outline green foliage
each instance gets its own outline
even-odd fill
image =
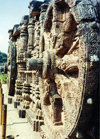
[[[2,84],[6,84],[7,82],[7,74],[0,74],[0,79]]]
[[[7,54],[4,53],[0,51],[0,63],[6,63],[7,61]]]

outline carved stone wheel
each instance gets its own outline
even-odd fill
[[[8,57],[7,62],[8,66],[7,79],[8,91],[8,95],[13,96],[15,91],[15,85],[16,71],[16,49],[15,45],[11,42],[9,42],[8,53]]]
[[[60,1],[51,2],[47,12],[45,21],[44,22],[44,32],[43,61],[42,76],[40,79],[40,88],[41,102],[44,119],[45,126],[42,126],[42,129],[45,133],[45,137],[51,139],[66,139],[70,138],[73,139],[78,138],[82,138],[86,132],[89,128],[93,112],[93,109],[95,105],[96,94],[97,94],[99,75],[98,77],[99,69],[99,43],[100,39],[99,34],[99,25],[97,17],[95,10],[91,1],[83,0],[85,1],[71,0],[66,1],[68,2]]]

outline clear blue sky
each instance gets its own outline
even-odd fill
[[[28,7],[30,0],[0,0],[0,51],[7,53],[8,47],[9,36],[8,31],[10,29],[12,29],[15,24],[19,24],[21,20],[22,16],[30,14],[29,13],[29,11]]]

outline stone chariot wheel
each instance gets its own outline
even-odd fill
[[[16,48],[12,42],[9,42],[8,55],[7,63],[8,67],[7,75],[7,79],[8,91],[8,95],[13,96],[15,91],[15,85],[16,71]]]
[[[96,97],[98,91],[99,69],[98,64],[99,66],[99,43],[100,39],[99,34],[99,23],[97,15],[96,10],[91,1],[85,1],[87,0],[82,1],[74,0],[62,1],[52,1],[49,5],[48,9],[44,23],[43,43],[42,49],[43,49],[41,61],[42,68],[41,72],[43,77],[40,77],[40,90],[42,110],[44,118],[44,122],[45,126],[42,126],[42,131],[45,135],[43,133],[43,138],[56,139],[65,139],[72,138],[70,139],[81,138],[85,135],[84,134],[89,128],[93,112],[93,109],[95,105]]]

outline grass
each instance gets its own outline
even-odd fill
[[[6,84],[7,82],[7,74],[0,74],[0,79],[2,84]]]

